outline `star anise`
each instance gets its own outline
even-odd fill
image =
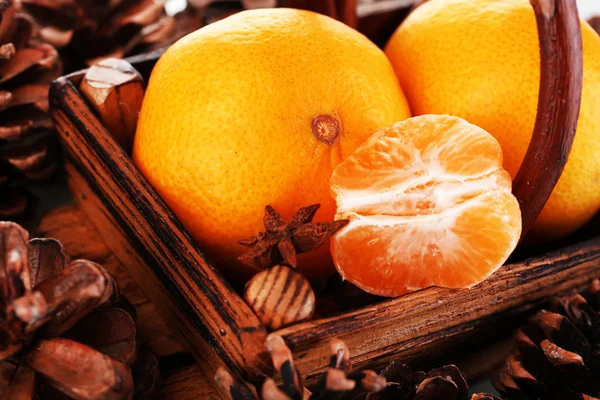
[[[265,208],[264,225],[267,232],[261,232],[251,237],[238,241],[242,245],[252,249],[238,258],[241,262],[252,266],[257,265],[262,268],[266,268],[276,265],[287,265],[294,268],[297,266],[296,255],[316,249],[326,242],[336,232],[348,224],[349,220],[341,220],[325,223],[311,222],[320,207],[320,203],[300,208],[300,209],[292,218],[289,224],[286,224],[281,216],[272,206],[268,205]]]

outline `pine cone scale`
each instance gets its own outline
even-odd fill
[[[97,310],[87,315],[68,331],[65,337],[70,338],[78,342],[89,346],[112,358],[114,360],[130,365],[135,361],[137,352],[136,329],[135,322],[133,318],[126,310],[118,308],[109,308]]]
[[[92,399],[96,398],[115,399],[131,398],[133,391],[133,381],[127,366],[87,346],[68,339],[57,338],[49,340],[42,340],[32,349],[28,352],[24,359],[28,366],[32,368],[64,393],[76,399]],[[87,368],[80,368],[84,364]]]
[[[125,10],[122,14],[118,14],[106,25],[104,33],[109,35],[113,34],[122,27],[128,24],[134,24],[144,26],[148,25],[158,20],[161,16],[165,16],[164,11],[164,7],[165,1],[147,0],[142,0],[132,7]]]
[[[45,112],[49,112],[49,104],[47,95],[50,85],[47,83],[32,83],[24,85],[13,91],[8,106],[12,107],[30,104]]]
[[[11,43],[7,43],[0,46],[0,61],[3,60],[8,60],[13,57],[16,52],[15,44]]]

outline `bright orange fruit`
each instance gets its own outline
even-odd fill
[[[315,221],[332,221],[335,211],[335,200],[330,196],[329,180],[333,169],[371,135],[383,128],[410,116],[409,108],[390,63],[383,52],[363,35],[334,19],[308,11],[278,8],[242,12],[207,26],[185,37],[168,49],[154,68],[143,103],[133,149],[133,160],[194,237],[228,277],[239,280],[246,279],[259,270],[237,262],[237,257],[248,250],[237,241],[263,230],[264,205],[271,204],[288,221],[300,207],[316,203],[322,204]],[[315,251],[300,255],[297,264],[309,278],[327,275],[334,271],[329,249],[324,246]]]
[[[387,45],[385,51],[392,63],[414,114],[448,114],[458,116],[485,129],[500,142],[504,156],[504,167],[515,177],[527,150],[536,120],[540,77],[540,63],[539,40],[533,8],[528,0],[429,0],[412,13],[397,30]],[[583,59],[583,89],[580,112],[575,140],[562,176],[528,236],[529,240],[541,242],[561,238],[578,229],[600,211],[600,71],[600,36],[586,23],[582,21]]]
[[[401,122],[375,134],[334,170],[331,180],[331,190],[337,202],[336,219],[350,219],[350,224],[332,238],[331,249],[335,265],[343,277],[369,293],[385,296],[394,296],[431,286],[458,288],[470,287],[486,279],[503,264],[517,245],[521,231],[521,217],[518,202],[511,192],[511,177],[502,166],[502,153],[499,142],[484,130],[457,117],[425,115]]]

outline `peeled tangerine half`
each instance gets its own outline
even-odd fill
[[[337,202],[336,219],[349,219],[351,223],[332,238],[331,249],[335,264],[341,276],[369,293],[384,296],[394,296],[432,286],[467,288],[485,280],[503,264],[517,245],[521,231],[521,216],[518,202],[511,192],[511,176],[502,166],[502,152],[499,143],[486,131],[459,118],[447,116],[423,115],[398,123],[372,136],[334,170],[331,180],[331,190]]]

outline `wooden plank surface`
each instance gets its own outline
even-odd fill
[[[440,356],[449,351],[463,346],[468,349],[474,342],[492,334],[510,330],[526,316],[551,297],[569,290],[584,288],[592,278],[600,275],[600,236],[553,251],[544,255],[505,265],[489,279],[471,289],[430,288],[372,305],[334,317],[310,321],[281,329],[277,333],[281,335],[297,357],[295,365],[304,373],[305,381],[312,382],[324,371],[328,340],[333,337],[344,340],[352,351],[354,364],[364,368],[376,369],[395,358],[399,358],[408,363],[415,361],[422,362],[434,355]]]
[[[197,360],[205,376],[213,378],[218,367],[226,367],[250,380],[271,372],[272,366],[268,361],[265,348],[266,330],[245,302],[207,261],[183,227],[181,223],[131,162],[128,156],[114,140],[87,105],[68,78],[61,78],[52,85],[51,102],[53,117],[65,151],[68,177],[71,189],[87,214],[117,259],[124,264],[146,295],[150,296],[160,313],[175,330],[176,335]],[[86,198],[93,199],[94,206],[85,208]]]
[[[173,400],[217,399],[218,395],[202,373],[191,355],[184,350],[154,306],[146,297],[121,264],[111,252],[99,234],[81,210],[76,206],[66,206],[52,211],[43,218],[36,233],[39,236],[56,238],[62,242],[72,259],[83,258],[99,263],[114,275],[120,286],[121,290],[136,307],[138,335],[141,343],[148,345],[159,359],[161,370],[161,386],[157,398]]]

